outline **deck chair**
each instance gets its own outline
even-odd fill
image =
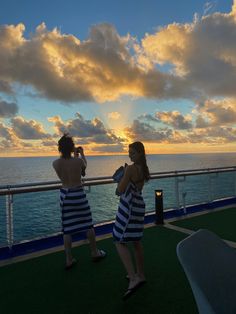
[[[177,255],[188,279],[194,295],[197,305],[200,314],[236,314],[236,250],[228,245],[214,233],[208,230],[200,229],[177,244]]]

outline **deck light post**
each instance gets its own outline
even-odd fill
[[[159,225],[160,224],[164,224],[163,206],[163,190],[155,190],[155,209],[156,217],[155,224]]]

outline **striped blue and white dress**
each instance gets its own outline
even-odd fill
[[[78,187],[74,188],[60,188],[60,204],[61,208],[62,230],[63,234],[71,234],[76,233],[81,231],[85,231],[92,228],[93,224],[92,217],[89,204],[84,191],[83,187]]]
[[[120,196],[120,200],[118,210],[116,216],[115,222],[113,228],[113,237],[116,242],[124,243],[132,241],[138,241],[142,239],[143,233],[144,224],[145,208],[145,204],[142,195],[141,191],[138,190],[134,183],[130,182],[127,187],[125,192]]]

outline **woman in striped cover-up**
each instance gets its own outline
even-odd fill
[[[118,191],[121,195],[117,214],[113,230],[113,235],[119,255],[127,273],[127,279],[129,279],[129,286],[123,297],[125,299],[132,295],[139,287],[146,282],[144,271],[144,259],[141,241],[143,234],[145,208],[145,204],[142,195],[142,190],[145,181],[148,181],[149,177],[149,170],[147,166],[144,145],[140,142],[135,142],[129,145],[129,156],[133,164],[126,167],[125,170],[124,175],[118,185]],[[133,266],[131,254],[127,245],[131,241],[134,247],[135,259],[135,264]]]
[[[86,159],[82,147],[75,148],[72,137],[64,134],[58,142],[58,149],[61,154],[61,157],[53,162],[53,166],[58,176],[62,183],[62,187],[60,190],[60,199],[62,223],[62,227],[66,259],[66,269],[69,269],[76,264],[76,260],[73,258],[71,250],[72,244],[72,240],[71,235],[82,231],[86,231],[90,246],[92,259],[95,262],[106,256],[106,252],[97,249],[90,207],[87,200],[86,195],[82,186],[81,175],[85,174],[85,169],[87,165]],[[74,156],[71,155],[74,151]],[[81,158],[78,158],[80,153]]]

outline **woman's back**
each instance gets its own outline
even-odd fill
[[[141,191],[144,185],[144,175],[142,169],[143,168],[139,165],[134,164],[129,166],[131,169],[131,181],[135,184],[138,189],[139,190]]]
[[[82,167],[84,167],[84,162],[79,158],[59,158],[53,162],[53,166],[56,172],[62,183],[62,187],[68,188],[77,187],[82,185],[81,178]]]

